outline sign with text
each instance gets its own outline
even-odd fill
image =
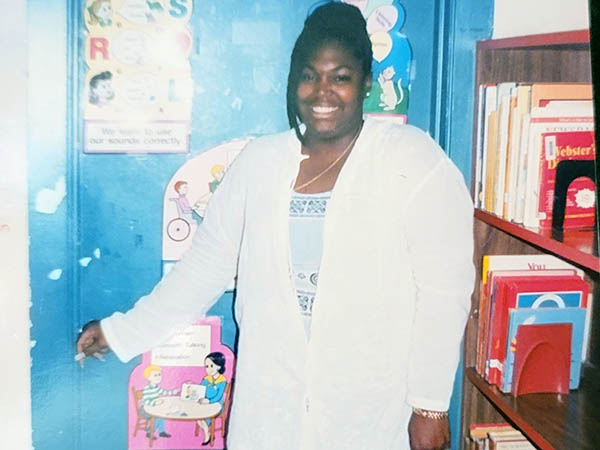
[[[189,123],[184,121],[154,121],[133,123],[114,121],[86,121],[84,135],[84,147],[86,153],[184,153],[188,151],[189,133]]]

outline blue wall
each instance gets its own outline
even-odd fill
[[[286,130],[285,87],[290,52],[312,0],[197,0],[190,24],[194,38],[194,49],[190,60],[198,94],[194,99],[190,155],[86,155],[81,152],[81,99],[85,67],[80,57],[85,36],[81,16],[81,2],[72,0],[32,0],[28,1],[30,51],[29,124],[30,259],[32,302],[32,387],[34,447],[39,450],[126,449],[126,425],[127,377],[138,361],[122,364],[111,354],[104,363],[90,360],[82,371],[72,359],[77,329],[88,320],[129,308],[138,297],[148,292],[161,276],[161,230],[163,190],[174,171],[188,159],[220,143],[240,137]],[[428,131],[442,143],[467,177],[470,173],[470,142],[472,118],[472,59],[475,39],[488,36],[491,20],[491,2],[404,0],[407,18],[403,32],[409,36],[415,61],[408,121]],[[53,188],[61,175],[67,180],[67,195],[53,215],[35,211],[36,194],[43,188]],[[231,313],[232,295],[225,295],[215,308],[226,322],[226,343],[233,345],[234,331]],[[257,25],[264,33],[245,33],[243,41],[231,28]],[[273,90],[256,89],[255,76],[273,79]],[[84,267],[77,262],[99,248],[102,256]],[[242,99],[241,111],[230,108],[234,96]],[[47,277],[53,269],[62,269],[61,277],[54,281]],[[453,424],[455,438],[459,429]]]

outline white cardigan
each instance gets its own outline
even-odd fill
[[[109,344],[123,362],[165,341],[173,332],[208,311],[237,271],[236,317],[240,326],[235,389],[227,446],[229,450],[296,450],[409,449],[407,428],[412,406],[435,410],[447,410],[474,281],[472,221],[472,204],[461,174],[432,139],[414,127],[368,119],[339,176],[328,205],[324,228],[324,246],[309,342],[307,342],[290,273],[288,218],[290,195],[301,159],[300,144],[293,131],[255,139],[240,153],[210,201],[205,219],[195,235],[192,248],[162,281],[125,314],[116,313],[100,322]]]

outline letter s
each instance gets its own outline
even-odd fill
[[[186,2],[187,4],[187,0],[170,0],[170,4],[171,8],[169,9],[169,13],[171,16],[176,18],[183,17],[187,14],[187,8],[185,5]]]

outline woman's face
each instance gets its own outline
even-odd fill
[[[362,120],[362,106],[365,94],[369,90],[371,81],[364,76],[359,61],[347,50],[338,44],[332,43],[318,48],[309,59],[302,71],[297,91],[297,101],[299,116],[307,128],[306,133],[306,138],[328,139],[337,138],[355,134]]]
[[[218,370],[221,368],[208,358],[205,361],[206,374],[210,376],[214,377],[218,374]]]

